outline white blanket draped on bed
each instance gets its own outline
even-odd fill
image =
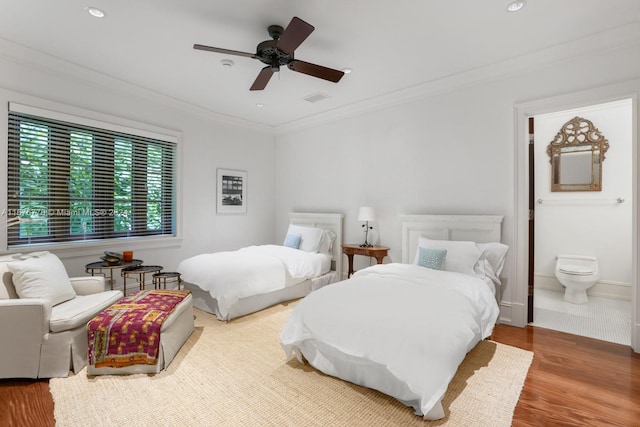
[[[226,318],[229,313],[229,308],[241,298],[262,294],[286,287],[320,275],[329,270],[331,261],[327,255],[307,252],[283,246],[273,245],[262,245],[243,248],[239,250],[198,255],[184,260],[178,265],[177,270],[184,281],[191,283],[210,293],[217,300],[219,313]]]
[[[295,308],[281,334],[281,343],[288,357],[295,353],[301,362],[301,352],[311,365],[324,372],[386,393],[413,407],[419,415],[428,414],[433,408],[436,413],[447,387],[465,356],[478,342],[491,334],[499,312],[496,300],[489,287],[481,280],[464,274],[433,270],[414,265],[393,263],[373,266],[360,271],[347,280],[321,289],[305,297]]]

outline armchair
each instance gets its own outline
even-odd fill
[[[97,314],[114,303],[122,297],[122,291],[104,291],[105,280],[102,276],[68,278],[60,260],[53,254],[46,254],[23,259],[18,256],[7,256],[0,260],[0,355],[0,378],[41,378],[66,377],[71,369],[78,373],[87,363],[87,322]],[[52,290],[62,286],[65,290],[64,301],[59,302],[60,298],[52,295]],[[50,272],[52,264],[57,271]],[[39,282],[34,285],[34,277]]]

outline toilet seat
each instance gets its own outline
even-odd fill
[[[565,265],[560,267],[559,266],[559,271],[566,274],[575,275],[589,275],[593,274],[593,270],[589,268],[584,266],[572,265]]]

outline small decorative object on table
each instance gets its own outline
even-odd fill
[[[128,262],[132,261],[133,259],[133,251],[123,251],[122,257],[123,255],[123,261]]]
[[[122,263],[123,259],[123,255],[119,253],[108,251],[104,251],[104,256],[100,257],[103,261],[104,266],[109,266],[118,265]]]

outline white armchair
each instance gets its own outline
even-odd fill
[[[45,257],[41,256],[19,260],[14,257],[5,257],[0,260],[0,323],[0,378],[41,378],[66,377],[71,369],[78,373],[87,363],[87,352],[88,348],[86,326],[89,320],[122,297],[122,291],[104,291],[105,280],[102,276],[88,277],[68,278],[60,261],[52,254],[47,253]],[[51,289],[60,288],[60,281],[65,282],[62,286],[66,291],[65,301],[59,302],[57,297],[52,295]],[[60,269],[56,262],[61,266],[64,273],[62,279]],[[52,263],[57,271],[50,272]],[[34,287],[34,279],[41,281]],[[74,294],[70,294],[69,282]],[[43,280],[47,286],[42,288]],[[14,284],[16,278],[20,283]],[[50,279],[51,284],[45,282]]]

